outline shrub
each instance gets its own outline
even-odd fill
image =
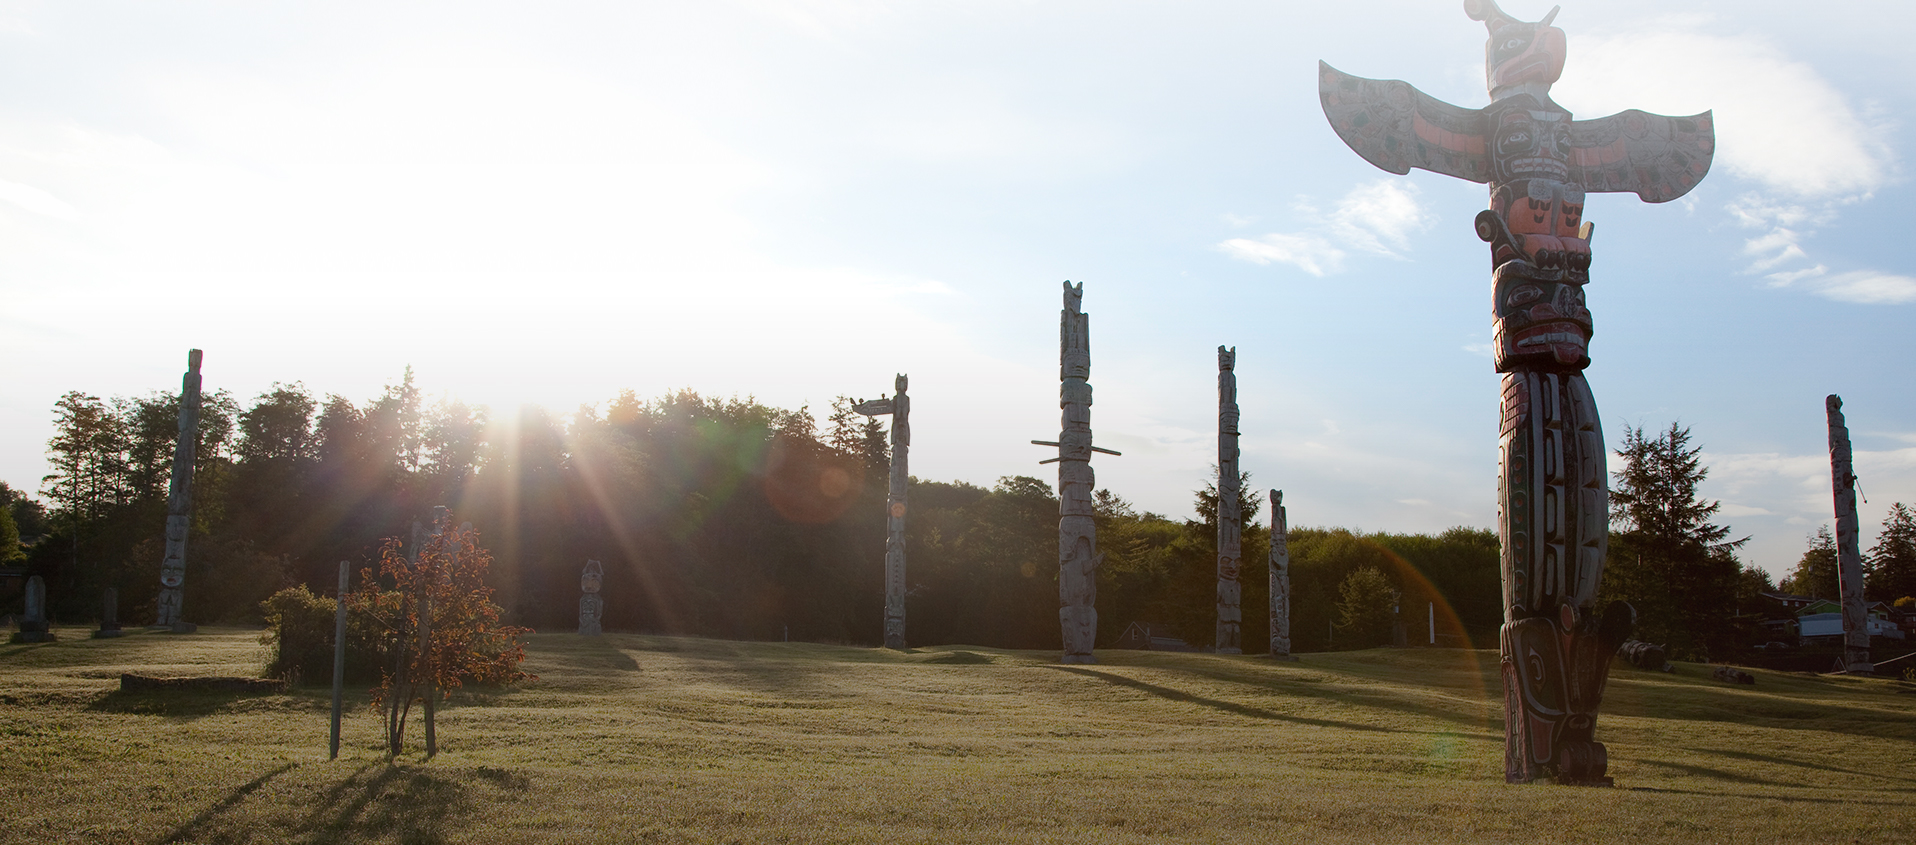
[[[266,675],[284,679],[291,684],[309,683],[318,684],[331,683],[337,603],[333,598],[313,594],[304,584],[279,591],[259,605],[268,625],[261,640],[272,651]],[[347,632],[346,681],[356,684],[370,684],[378,681],[387,656],[378,625],[359,614],[350,614]]]

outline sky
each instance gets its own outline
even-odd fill
[[[1451,0],[1364,2],[861,2],[838,0],[504,4],[464,3],[0,2],[0,481],[37,490],[56,399],[70,389],[108,397],[177,389],[188,347],[205,349],[204,383],[248,402],[278,380],[363,402],[412,368],[428,395],[493,408],[602,406],[625,388],[649,397],[680,388],[823,412],[836,395],[872,397],[911,374],[914,475],[988,485],[1001,475],[1051,475],[1034,440],[1057,434],[1057,325],[1062,281],[1083,282],[1092,338],[1095,432],[1099,483],[1145,509],[1185,517],[1216,459],[1216,346],[1236,347],[1244,466],[1257,489],[1283,488],[1292,525],[1416,532],[1495,524],[1498,380],[1489,357],[1488,249],[1471,230],[1485,187],[1420,171],[1400,177],[1372,168],[1335,138],[1316,99],[1316,61],[1365,77],[1402,79],[1465,108],[1483,106],[1483,28]],[[1568,33],[1568,63],[1552,96],[1582,119],[1631,108],[1676,115],[1715,110],[1719,150],[1710,175],[1685,199],[1652,206],[1629,194],[1592,194],[1592,387],[1613,449],[1628,427],[1688,426],[1711,472],[1703,487],[1753,563],[1782,576],[1832,513],[1823,396],[1843,395],[1856,451],[1866,549],[1892,501],[1916,503],[1916,261],[1909,253],[1916,10],[1901,2],[1853,2],[1834,13],[1779,0],[1570,0],[1554,22]],[[1506,0],[1512,16],[1541,19],[1549,2]]]

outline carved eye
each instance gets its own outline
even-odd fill
[[[1513,38],[1506,40],[1502,47],[1503,51],[1514,51],[1522,48],[1527,43],[1525,39],[1519,38]]]
[[[1524,305],[1539,299],[1542,294],[1541,289],[1533,285],[1525,285],[1513,290],[1508,299],[1509,304],[1514,307]]]

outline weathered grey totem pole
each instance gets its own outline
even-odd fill
[[[23,614],[17,623],[18,629],[10,638],[11,643],[41,643],[57,641],[57,635],[51,632],[47,610],[45,581],[40,575],[33,575],[28,578],[25,588]]]
[[[1548,96],[1564,65],[1565,35],[1552,25],[1556,9],[1536,24],[1510,18],[1490,0],[1465,0],[1465,11],[1490,31],[1486,51],[1490,106],[1472,111],[1433,99],[1405,83],[1348,76],[1320,62],[1320,98],[1337,134],[1368,162],[1399,175],[1414,167],[1490,185],[1490,208],[1476,215],[1476,233],[1492,247],[1494,365],[1502,377],[1500,521],[1505,619],[1500,642],[1506,713],[1506,778],[1513,783],[1552,777],[1563,783],[1607,785],[1607,750],[1594,739],[1594,726],[1609,663],[1634,624],[1634,610],[1619,601],[1598,613],[1594,603],[1607,545],[1606,453],[1594,401],[1583,376],[1592,324],[1583,289],[1589,278],[1591,224],[1581,221],[1586,192],[1634,192],[1649,203],[1670,201],[1687,193],[1707,173],[1714,147],[1711,113],[1672,118],[1631,110],[1596,120],[1578,121]]]
[[[1271,489],[1270,494],[1272,516],[1269,558],[1270,654],[1273,658],[1292,660],[1290,630],[1290,592],[1287,515],[1282,502],[1282,490]]]
[[[1864,577],[1859,548],[1859,521],[1856,506],[1856,476],[1853,471],[1852,451],[1840,396],[1832,394],[1826,397],[1826,407],[1836,530],[1839,586],[1844,637],[1844,670],[1853,673],[1873,673],[1874,666],[1871,660],[1864,587]]]
[[[178,432],[168,502],[163,559],[161,565],[161,590],[158,597],[156,627],[165,627],[179,633],[195,631],[195,626],[182,620],[182,611],[186,553],[192,510],[192,487],[201,399],[201,350],[189,350],[188,370],[184,375],[178,419]]]
[[[601,623],[604,605],[601,595],[603,576],[602,562],[588,559],[583,570],[581,582],[582,595],[579,606],[579,624],[578,633],[583,636],[599,636],[602,632]]]
[[[885,606],[884,635],[886,648],[902,650],[907,648],[905,634],[906,561],[904,532],[909,480],[908,457],[910,442],[908,376],[899,373],[895,378],[895,394],[892,398],[856,402],[852,410],[866,416],[892,415],[891,458],[887,510],[887,535],[885,559]]]
[[[1122,453],[1092,445],[1090,418],[1093,391],[1088,382],[1090,367],[1088,316],[1082,310],[1083,285],[1065,282],[1061,315],[1061,429],[1058,442],[1033,440],[1032,444],[1058,447],[1058,456],[1041,463],[1059,463],[1060,520],[1059,525],[1059,591],[1064,663],[1095,663],[1094,650],[1097,632],[1096,571],[1103,559],[1097,551],[1093,509],[1094,473],[1089,463],[1093,452],[1117,455]]]
[[[1241,500],[1238,443],[1240,418],[1234,370],[1235,349],[1219,346],[1218,351],[1218,416],[1217,595],[1215,651],[1221,654],[1240,654],[1242,617],[1240,573],[1242,550]]]

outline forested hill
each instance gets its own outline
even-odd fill
[[[882,422],[853,414],[841,396],[820,424],[812,413],[681,391],[647,401],[629,393],[565,419],[531,407],[502,419],[457,403],[426,405],[409,375],[363,404],[282,384],[244,405],[223,391],[206,396],[200,426],[185,615],[202,622],[256,619],[261,598],[296,582],[331,593],[340,560],[367,566],[386,537],[404,537],[440,503],[474,526],[495,558],[491,580],[509,620],[546,630],[576,625],[580,571],[587,558],[605,562],[606,628],[738,638],[879,642],[888,439]],[[47,580],[53,615],[68,622],[94,618],[103,587],[118,587],[126,622],[151,619],[177,413],[177,395],[107,399],[74,392],[58,400],[44,518],[9,490],[31,542],[27,565]],[[1056,497],[1048,481],[1015,476],[991,487],[913,480],[908,528],[910,641],[1045,649],[1057,645]],[[1362,647],[1389,640],[1392,602],[1402,605],[1413,641],[1425,640],[1433,611],[1446,642],[1493,641],[1500,618],[1496,539],[1489,531],[1459,528],[1434,537],[1304,529],[1291,532],[1296,648]],[[1183,633],[1195,646],[1209,644],[1215,612],[1215,493],[1196,490],[1196,520],[1138,512],[1111,490],[1098,490],[1101,643],[1110,643],[1134,620]],[[1245,496],[1243,600],[1246,650],[1259,650],[1266,630],[1268,519],[1260,496]]]

